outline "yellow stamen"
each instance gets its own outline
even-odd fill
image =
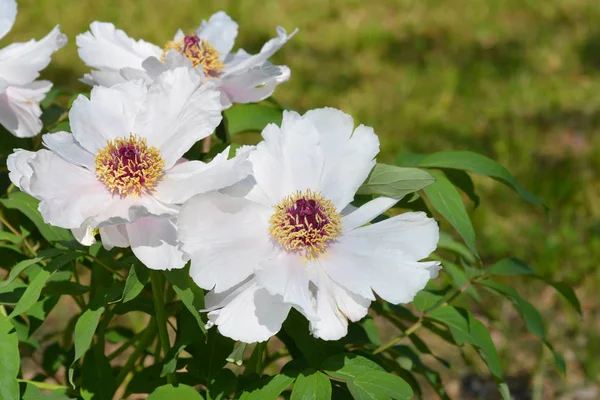
[[[164,63],[166,55],[169,50],[175,50],[189,59],[195,68],[202,66],[204,74],[208,77],[216,77],[224,67],[224,63],[220,60],[218,51],[204,39],[197,38],[191,43],[186,44],[185,40],[175,41],[168,42],[165,46],[160,60]]]
[[[95,156],[95,168],[97,177],[113,195],[124,197],[131,195],[140,196],[143,192],[151,193],[162,177],[163,173],[164,162],[157,147],[148,147],[145,139],[131,133],[129,137],[119,138],[108,141],[106,146]]]
[[[331,201],[324,198],[320,193],[307,190],[303,192],[299,191],[286,197],[274,207],[274,212],[270,219],[269,233],[287,251],[300,253],[307,260],[314,260],[326,251],[328,244],[339,237],[342,228],[340,215]]]

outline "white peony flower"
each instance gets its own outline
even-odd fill
[[[67,36],[61,33],[58,24],[48,35],[39,41],[33,40],[23,43],[14,43],[0,50],[0,124],[17,137],[32,137],[39,133],[42,128],[40,102],[51,88],[53,83],[44,80],[38,81],[39,72],[49,64],[52,54],[67,43]],[[0,0],[0,40],[8,33],[14,24],[17,12],[17,5],[15,0]]]
[[[191,276],[200,287],[213,290],[205,298],[210,325],[216,325],[223,335],[245,342],[263,341],[278,332],[291,307],[298,308],[310,321],[312,335],[328,340],[337,340],[347,334],[348,319],[356,322],[365,316],[375,293],[384,299],[395,304],[410,302],[429,280],[438,275],[439,262],[419,262],[436,249],[439,233],[437,223],[422,213],[409,212],[371,225],[365,225],[395,204],[397,200],[379,197],[354,210],[348,206],[373,167],[379,148],[379,141],[372,128],[361,125],[354,129],[353,118],[339,110],[326,108],[309,111],[304,116],[285,111],[281,128],[271,123],[262,132],[264,141],[248,154],[253,166],[253,176],[225,191],[194,196],[183,205],[177,222],[182,249],[191,255]]]
[[[142,81],[132,81],[116,85],[111,88],[93,87],[90,99],[82,95],[75,100],[69,114],[73,134],[62,132],[43,135],[43,143],[48,148],[37,152],[17,150],[7,160],[11,180],[16,186],[40,200],[39,210],[47,223],[72,230],[76,238],[84,245],[94,243],[93,230],[98,227],[105,248],[130,246],[137,257],[151,269],[183,268],[188,258],[178,249],[175,223],[180,203],[195,194],[218,189],[233,184],[247,176],[251,169],[250,163],[241,156],[227,161],[228,149],[207,164],[199,161],[180,161],[181,157],[197,141],[211,134],[222,118],[219,94],[209,85],[200,85],[200,77],[184,67],[163,73],[149,88]]]
[[[295,33],[288,35],[282,27],[277,28],[278,37],[267,41],[258,54],[250,55],[242,49],[232,52],[239,25],[222,11],[212,15],[209,21],[203,21],[195,33],[186,36],[180,29],[172,41],[167,42],[163,49],[148,42],[129,38],[124,31],[117,29],[112,23],[92,22],[89,31],[77,36],[80,58],[94,70],[84,76],[83,82],[93,85],[111,86],[129,79],[145,79],[148,83],[166,70],[183,66],[193,69],[201,75],[204,81],[210,81],[220,89],[222,105],[227,108],[233,103],[246,103],[257,102],[271,96],[277,84],[285,82],[290,78],[290,69],[285,66],[275,66],[268,62],[269,58],[283,46]]]

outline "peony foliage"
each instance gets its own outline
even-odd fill
[[[149,399],[420,399],[433,390],[441,399],[448,399],[442,378],[451,365],[441,358],[434,343],[445,342],[481,359],[496,383],[500,398],[511,399],[489,320],[481,317],[483,291],[508,299],[525,322],[526,328],[549,348],[561,373],[565,373],[565,362],[548,341],[540,312],[509,285],[514,277],[539,280],[553,287],[580,314],[582,309],[571,287],[541,277],[521,259],[489,260],[478,246],[468,204],[481,207],[471,175],[488,176],[536,207],[544,204],[519,185],[507,169],[481,154],[451,150],[430,154],[403,154],[394,165],[377,162],[381,144],[374,129],[331,107],[299,113],[282,107],[269,97],[293,75],[287,66],[273,65],[268,59],[294,37],[281,27],[256,55],[234,47],[239,25],[223,12],[217,12],[187,35],[180,30],[162,46],[131,38],[112,23],[96,22],[75,38],[80,58],[92,71],[80,79],[91,86],[89,93],[71,94],[36,78],[67,40],[57,27],[42,40],[11,44],[0,50],[0,156],[2,164],[0,210],[0,251],[4,276],[0,284],[0,399],[123,399],[144,394]],[[15,0],[0,0],[0,35],[5,36],[18,16]],[[236,134],[253,132],[253,145],[236,145]]]

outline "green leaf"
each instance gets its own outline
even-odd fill
[[[576,311],[581,315],[582,311],[580,303],[572,287],[561,282],[556,282],[548,279],[536,274],[534,270],[522,261],[514,258],[507,259],[503,259],[486,270],[487,273],[505,276],[516,276],[520,275],[541,280],[553,287],[565,298]]]
[[[0,288],[4,287],[12,283],[17,276],[31,266],[43,260],[43,258],[36,258],[31,259],[27,260],[24,260],[20,262],[13,267],[11,269],[8,277],[0,283]]]
[[[19,387],[17,379],[20,367],[20,358],[18,346],[18,339],[17,334],[8,318],[0,311],[0,354],[2,358],[2,362],[0,362],[0,400],[12,400],[19,399]]]
[[[197,286],[188,273],[187,269],[173,269],[175,270],[165,271],[167,279],[189,312],[193,315],[201,330],[206,334],[206,324],[203,320],[198,310],[204,309],[204,292]]]
[[[280,374],[275,376],[265,378],[245,389],[243,394],[241,395],[240,400],[276,400],[280,394],[294,382],[294,378],[284,374]]]
[[[443,171],[446,177],[452,184],[460,189],[465,193],[474,204],[474,207],[477,208],[480,202],[479,196],[475,193],[475,189],[474,184],[469,174],[465,172],[460,170],[444,169]]]
[[[185,385],[181,384],[177,386],[169,385],[161,386],[155,389],[147,398],[147,400],[203,400],[203,397],[192,387]]]
[[[74,368],[77,362],[86,352],[90,347],[95,332],[98,326],[100,318],[104,311],[104,306],[96,309],[86,309],[77,321],[74,333],[75,354],[74,359],[68,371],[69,382],[75,387],[73,380]]]
[[[424,188],[424,190],[431,204],[456,230],[463,239],[471,251],[479,258],[475,241],[475,232],[465,206],[459,193],[449,180],[440,173],[436,171],[432,172],[436,180],[436,182]]]
[[[22,237],[9,232],[1,231],[0,232],[0,241],[7,241],[14,244],[19,244],[23,241]]]
[[[223,112],[227,122],[228,134],[233,135],[244,132],[251,131],[261,132],[268,124],[273,123],[281,126],[282,116],[282,109],[262,104],[236,104]]]
[[[408,400],[412,398],[413,392],[409,384],[400,377],[381,371],[370,371],[362,373],[351,382],[347,382],[348,388],[355,399],[360,400],[366,399],[373,400],[382,400],[391,398],[398,400]]]
[[[99,343],[85,355],[82,367],[81,397],[85,400],[112,400],[117,387],[110,363],[104,354],[104,343]]]
[[[327,375],[313,369],[308,369],[300,373],[295,382],[291,396],[291,400],[322,400],[331,399],[332,393],[332,388],[331,383]]]
[[[130,269],[123,292],[123,297],[122,302],[125,303],[137,297],[141,293],[148,281],[150,276],[149,269],[140,264],[135,263]]]
[[[10,315],[10,319],[22,313],[26,312],[37,302],[46,283],[53,273],[68,263],[76,259],[80,255],[76,253],[66,253],[54,259],[40,271],[30,283],[21,297]]]
[[[431,184],[435,181],[434,177],[428,172],[424,170],[416,168],[408,168],[378,163],[372,170],[369,176],[363,185],[357,191],[358,194],[372,195],[382,195],[394,198],[399,199],[410,193],[418,191]]]
[[[22,400],[71,400],[72,398],[68,396],[65,389],[55,389],[51,392],[47,394],[44,393],[39,389],[52,390],[52,387],[45,387],[44,382],[34,382],[28,381],[25,387],[25,390],[23,394]],[[52,386],[58,386],[56,385],[49,385]]]
[[[453,239],[451,235],[445,232],[440,232],[440,235],[438,243],[438,248],[448,250],[460,256],[470,263],[473,264],[477,262],[477,261],[473,254],[464,244],[457,241]]]
[[[383,367],[371,360],[359,355],[351,353],[345,353],[332,356],[323,361],[321,368],[323,370],[329,375],[338,379],[351,380],[362,373],[370,371],[384,371]]]
[[[487,157],[480,154],[468,151],[444,151],[428,155],[421,159],[419,163],[419,167],[446,168],[464,170],[477,174],[488,176],[509,186],[524,199],[532,204],[541,205],[545,207],[541,201],[518,184],[516,180],[503,166]]]
[[[419,311],[423,312],[434,306],[442,301],[444,297],[430,292],[426,290],[423,290],[418,293],[413,300],[413,304],[417,309]]]
[[[9,194],[7,199],[0,199],[0,202],[6,207],[12,209],[17,209],[33,222],[40,233],[45,239],[51,242],[56,241],[68,241],[73,240],[73,237],[69,230],[53,226],[45,223],[41,215],[38,210],[39,201],[26,193],[20,192],[13,192]]]
[[[504,296],[509,299],[525,323],[528,331],[541,339],[544,343],[553,353],[557,366],[562,373],[566,373],[566,368],[564,360],[560,354],[556,352],[546,338],[545,329],[542,317],[539,312],[532,304],[525,300],[510,286],[489,279],[477,281],[476,283],[486,287],[499,294]]]

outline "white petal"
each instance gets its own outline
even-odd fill
[[[128,36],[124,31],[115,28],[114,24],[94,21],[90,26],[90,31],[84,33],[77,36],[76,40],[78,48],[79,57],[83,60],[85,64],[93,68],[100,69],[110,69],[117,71],[122,68],[127,67],[141,69],[143,61],[149,57],[160,57],[163,51],[158,47],[142,40],[136,41]]]
[[[21,190],[35,197],[35,194],[32,193],[30,189],[30,179],[33,173],[33,171],[29,163],[37,154],[37,153],[21,149],[17,149],[7,157],[7,165],[9,172],[9,178],[13,184]]]
[[[110,87],[117,84],[126,82],[126,78],[122,75],[120,71],[112,70],[101,70],[103,71],[92,70],[89,74],[84,74],[84,77],[80,81],[91,86],[97,86],[95,85]]]
[[[279,296],[272,296],[264,289],[260,288],[251,280],[233,296],[226,296],[228,302],[220,309],[209,312],[208,316],[211,325],[217,325],[219,332],[223,335],[244,343],[263,342],[275,335],[281,328],[282,324],[289,312],[290,306],[284,303]],[[212,302],[210,292],[207,296],[207,304]]]
[[[261,189],[272,204],[278,204],[282,198],[299,190],[310,189],[320,191],[319,183],[323,162],[322,154],[318,142],[318,133],[309,121],[297,118],[295,113],[284,112],[282,125],[281,129],[273,124],[268,125],[262,132],[264,141],[258,144],[257,149],[248,156],[253,166],[254,177],[257,183],[257,190]]]
[[[126,224],[126,228],[130,244],[133,252],[142,263],[149,268],[155,270],[164,270],[179,269],[184,267],[188,259],[184,253],[178,249],[177,231],[174,220],[169,218],[149,217],[141,218],[130,224]]]
[[[392,207],[400,200],[398,199],[394,199],[382,196],[372,200],[357,208],[350,212],[342,218],[343,231],[349,231],[366,224]]]
[[[357,321],[364,317],[367,313],[370,301],[347,291],[328,278],[323,272],[315,271],[314,281],[317,286],[317,311],[318,319],[310,321],[310,329],[313,336],[326,340],[337,340],[345,336],[348,331],[348,320]]]
[[[222,60],[229,54],[233,47],[238,31],[238,24],[234,21],[223,11],[219,11],[211,16],[208,22],[202,21],[200,27],[196,30],[196,34],[200,39],[204,39],[213,47],[217,50]]]
[[[296,255],[281,252],[276,256],[260,264],[260,269],[255,272],[255,279],[258,285],[264,288],[272,295],[280,295],[285,303],[293,305],[309,319],[316,318],[312,295],[309,290],[309,281],[307,273],[301,259]]]
[[[150,195],[144,194],[138,197],[134,196],[122,197],[109,195],[110,199],[104,207],[97,209],[95,215],[89,220],[92,225],[99,228],[106,226],[133,222],[140,218],[153,216],[162,217],[167,217],[176,215],[179,207],[163,204]]]
[[[17,12],[17,4],[15,0],[2,0],[0,3],[0,39],[4,37],[11,29],[13,25],[16,18]]]
[[[368,176],[375,163],[374,159],[379,151],[379,141],[372,128],[361,125],[353,131],[354,123],[351,116],[333,108],[323,108],[308,111],[302,118],[309,120],[319,133],[319,140],[323,155],[324,161],[320,185],[323,195],[330,200],[341,210],[352,201],[356,192]]]
[[[39,77],[39,72],[43,69],[50,63],[52,54],[67,43],[67,37],[60,32],[59,26],[56,26],[49,34],[39,41],[33,40],[23,43],[14,43],[0,50],[0,75],[4,80],[16,85],[22,85],[30,83]]]
[[[417,261],[427,257],[436,249],[439,238],[439,228],[435,220],[427,217],[426,213],[420,212],[410,212],[395,216],[380,222],[347,232],[343,235],[348,239],[352,238],[367,241],[377,245],[378,248],[400,251],[407,255],[413,260]],[[344,224],[346,219],[353,215],[344,218]],[[344,225],[345,230],[349,229]]]
[[[271,96],[280,80],[279,78],[282,74],[282,70],[278,66],[269,65],[267,66],[255,67],[249,70],[225,76],[219,81],[219,88],[226,97],[225,104],[236,103],[252,103],[261,101]]]
[[[142,65],[148,75],[152,80],[156,80],[163,72],[181,67],[185,67],[197,73],[201,77],[203,76],[202,69],[194,69],[192,62],[186,57],[174,50],[169,50],[162,61],[155,57],[151,57],[145,60]]]
[[[69,163],[85,167],[90,171],[94,171],[95,169],[94,155],[93,155],[78,144],[72,134],[67,132],[57,132],[43,135],[42,138],[43,143],[46,147]]]
[[[180,204],[184,202],[194,195],[216,190],[233,185],[245,178],[252,172],[252,167],[246,156],[237,156],[227,161],[227,156],[229,152],[229,147],[207,164],[200,161],[190,161],[179,163],[166,172],[156,190],[155,197],[164,202],[172,204]]]
[[[6,90],[4,94],[0,95],[0,122],[5,128],[18,137],[31,137],[36,135],[42,130],[42,124],[40,117],[42,113],[39,104],[53,85],[47,81],[37,81],[19,86],[9,86]]]
[[[85,224],[78,228],[71,229],[72,234],[79,243],[85,246],[89,246],[93,245],[96,241],[95,237],[94,228],[86,224]]]
[[[261,261],[265,260],[272,254],[273,250],[268,233],[269,219],[271,212],[270,208],[242,199],[218,193],[210,193],[194,196],[182,206],[178,219],[179,238],[182,243],[182,250],[191,255],[190,275],[199,286],[206,289],[215,288],[215,292],[222,292],[240,283],[253,273]]]
[[[158,147],[165,162],[165,169],[169,169],[194,143],[210,135],[221,121],[221,109],[218,92],[214,90],[212,86],[207,84],[200,86],[200,77],[193,71],[183,68],[178,68],[161,74],[153,85],[149,88],[142,112],[137,116],[134,130],[147,139],[149,145]]]
[[[126,228],[126,224],[120,224],[118,225],[110,225],[102,227],[99,230],[103,246],[106,250],[110,250],[115,247],[124,248],[130,247],[129,241]]]
[[[277,31],[278,37],[271,39],[264,44],[260,52],[241,61],[237,60],[233,64],[225,63],[225,67],[222,75],[234,74],[244,70],[247,70],[253,67],[262,65],[286,43],[298,30],[294,30],[289,36],[284,28],[278,26]]]
[[[109,88],[97,86],[92,89],[90,99],[80,94],[74,102],[69,113],[71,127],[74,137],[80,145],[94,155],[107,145],[107,141],[122,137],[127,137],[132,133],[141,134],[134,130],[135,117],[141,108],[147,92],[146,85],[140,81],[134,81],[118,84]]]
[[[384,299],[394,304],[411,302],[417,292],[423,289],[428,281],[439,268],[439,263],[420,263],[398,249],[387,249],[378,245],[377,240],[369,240],[344,237],[328,249],[327,256],[319,260],[319,264],[331,279],[350,291],[362,297],[372,299],[374,297],[366,295],[371,289]],[[378,235],[378,240],[382,239]]]
[[[79,228],[90,217],[95,215],[97,211],[110,205],[111,197],[100,182],[96,178],[94,174],[86,169],[68,163],[48,150],[40,150],[30,162],[33,172],[30,182],[30,189],[40,201],[39,210],[47,223],[57,226],[70,229]]]

